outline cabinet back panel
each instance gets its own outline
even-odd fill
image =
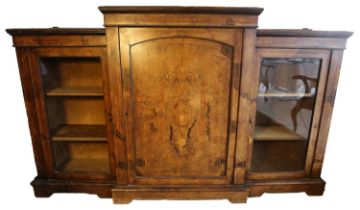
[[[106,143],[99,142],[95,143],[85,142],[53,142],[54,159],[56,164],[56,171],[77,172],[109,172],[108,147]]]
[[[51,129],[53,129],[58,126],[62,124],[105,124],[105,115],[104,102],[102,98],[82,97],[57,97],[55,98],[47,98],[47,108],[49,124]]]
[[[41,58],[41,71],[45,90],[50,90],[54,88],[61,87],[102,87],[103,82],[102,79],[102,66],[99,58],[82,58],[84,57],[76,58],[77,57],[68,58],[56,57],[58,58]]]

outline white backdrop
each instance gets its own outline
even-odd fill
[[[121,1],[112,1],[89,0],[85,1],[47,0],[2,0],[0,4],[0,139],[0,209],[19,209],[24,208],[39,209],[74,209],[78,208],[95,209],[170,209],[208,208],[221,209],[293,209],[338,209],[342,208],[351,209],[360,209],[358,194],[360,185],[357,179],[360,178],[359,166],[360,142],[358,122],[360,118],[359,110],[360,106],[359,94],[360,78],[360,73],[358,57],[360,46],[360,13],[355,0],[330,1],[318,0],[287,1],[283,0],[264,1],[256,0],[252,1],[226,0],[209,1],[201,0],[156,0],[151,2],[143,0]],[[325,193],[323,197],[308,197],[304,193],[284,194],[265,194],[259,198],[250,198],[247,204],[234,205],[225,200],[213,201],[136,201],[126,206],[114,206],[110,199],[98,199],[95,195],[77,194],[54,194],[50,199],[36,199],[29,184],[36,174],[25,108],[23,101],[15,51],[12,47],[11,37],[4,32],[6,28],[71,27],[101,27],[103,22],[102,15],[96,8],[101,5],[164,5],[251,6],[264,7],[264,12],[260,15],[259,28],[310,28],[320,30],[347,30],[355,32],[348,42],[344,57],[330,133],[322,177],[328,182]]]

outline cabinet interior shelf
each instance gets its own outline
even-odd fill
[[[260,93],[259,92],[258,97],[288,97],[286,98],[293,97],[310,97],[314,96],[310,93],[279,93],[277,92],[273,93],[269,92],[271,93]]]
[[[109,160],[105,158],[77,158],[75,159],[67,159],[62,162],[58,168],[59,171],[66,172],[80,172],[105,173],[103,172],[108,173],[110,172],[109,165]]]
[[[104,95],[102,87],[57,87],[59,88],[52,89],[46,92],[46,95],[49,96],[102,96]]]
[[[105,125],[61,125],[54,129],[52,139],[54,141],[107,141],[106,133],[106,129]]]
[[[254,136],[254,140],[265,141],[271,141],[275,140],[284,141],[289,141],[306,140],[303,137],[291,130],[283,126],[277,125],[273,125],[271,126],[256,126],[255,129]]]

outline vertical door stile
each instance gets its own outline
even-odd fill
[[[108,27],[106,30],[108,54],[108,65],[110,89],[111,89],[110,94],[112,104],[111,108],[111,112],[113,116],[113,133],[115,149],[116,157],[116,169],[117,184],[124,185],[128,184],[127,168],[120,164],[119,163],[127,160],[126,154],[127,154],[123,115],[123,105],[121,73],[120,57],[119,40],[119,31],[118,27]]]
[[[237,141],[236,148],[235,165],[234,180],[234,184],[240,184],[244,183],[246,160],[247,157],[246,154],[248,143],[252,137],[254,126],[256,105],[255,101],[256,97],[256,91],[257,89],[253,82],[258,80],[258,72],[253,69],[255,62],[255,56],[256,28],[248,28],[244,30],[244,37],[242,61],[241,80],[239,103],[239,113],[237,129]]]

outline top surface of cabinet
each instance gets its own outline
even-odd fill
[[[105,30],[100,28],[40,28],[42,29],[36,28],[38,29],[8,29],[6,30],[9,34],[13,36],[13,43],[15,47],[106,47]]]
[[[294,29],[290,30],[278,29],[257,29],[256,48],[276,48],[311,49],[345,49],[347,40],[352,34],[352,32],[344,31],[315,31],[308,29],[299,29],[301,30]]]
[[[308,29],[303,28],[305,29],[258,29],[257,32],[257,36],[262,37],[313,37],[321,37],[326,38],[324,37],[341,38],[348,38],[354,33],[347,31],[320,31]]]
[[[105,26],[165,26],[188,27],[257,27],[257,21],[258,15],[264,10],[261,8],[255,8],[225,7],[139,7],[108,6],[104,7],[99,7],[100,11],[104,14]]]
[[[15,28],[7,29],[6,32],[13,36],[30,35],[69,35],[105,35],[105,28],[60,28],[54,27],[52,28]],[[293,37],[291,36],[300,37],[323,37],[344,38],[348,38],[354,33],[347,31],[321,31],[309,29],[257,29],[257,37],[270,37],[268,36],[276,37]],[[107,8],[114,8],[112,7],[101,7],[101,9],[105,14],[108,11],[114,11]],[[123,6],[118,10],[122,11]],[[130,6],[128,11],[131,11],[130,8],[134,8]],[[244,8],[234,8],[237,9],[246,9]],[[183,8],[188,8],[187,6]],[[174,9],[173,11],[178,11]],[[143,10],[145,11],[145,7]]]
[[[262,8],[250,7],[187,7],[175,6],[177,7],[169,6],[102,6],[98,8],[104,13],[194,13],[217,14],[246,14],[259,15],[263,10]]]
[[[7,29],[6,32],[13,36],[30,35],[105,35],[105,30],[102,28],[60,28],[54,27],[52,28],[27,28],[21,29],[22,28]]]

